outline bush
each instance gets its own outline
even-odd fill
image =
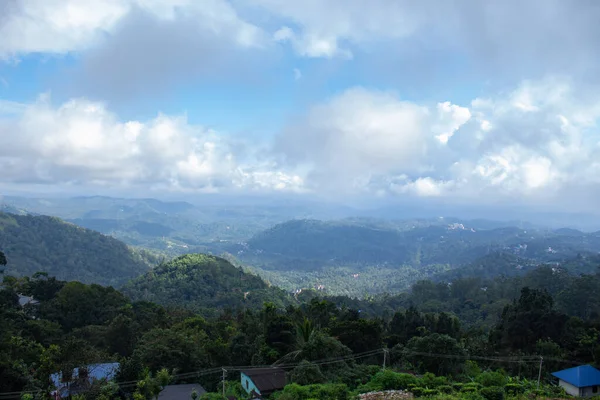
[[[516,395],[521,394],[525,392],[525,388],[523,384],[513,383],[509,383],[505,385],[505,392],[510,395]]]
[[[478,392],[482,385],[476,382],[470,382],[462,385],[462,388],[459,390],[462,392]]]
[[[309,399],[332,400],[345,400],[350,398],[348,387],[344,384],[325,384],[321,385],[309,385]]]
[[[403,390],[418,384],[418,379],[412,375],[404,373],[399,373],[389,370],[379,372],[366,384],[359,388],[360,392],[388,390]]]
[[[504,389],[501,387],[496,386],[493,386],[489,387],[485,387],[480,390],[480,394],[487,400],[504,400],[505,396]]]
[[[449,394],[454,392],[454,388],[450,385],[441,385],[437,387],[437,390],[441,393]]]
[[[431,373],[426,373],[418,380],[419,386],[423,387],[432,388],[436,388],[443,385],[447,385],[448,383],[447,379],[444,377],[438,377]]]
[[[297,367],[292,370],[291,375],[291,381],[300,385],[308,385],[313,384],[324,383],[326,380],[320,369],[318,365],[311,363],[307,361],[302,361]]]
[[[345,400],[350,398],[350,395],[347,386],[343,384],[321,384],[302,386],[294,383],[286,386],[284,390],[273,395],[273,398],[277,400],[309,400],[313,399],[328,400]]]
[[[507,382],[507,377],[503,373],[496,371],[495,372],[491,371],[487,371],[478,375],[475,379],[480,384],[485,387],[493,387],[504,386]]]
[[[425,388],[427,389],[423,389],[422,394],[423,397],[427,397],[434,396],[439,394],[438,390],[434,389],[429,389]]]

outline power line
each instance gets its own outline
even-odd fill
[[[540,356],[533,355],[529,356],[480,356],[464,354],[449,354],[409,351],[403,350],[400,356],[418,356],[449,359],[474,360],[516,363],[536,363],[540,362]],[[301,362],[272,365],[225,366],[209,368],[196,371],[172,375],[173,380],[180,380],[220,373],[227,371],[237,371],[268,368],[273,368],[290,369],[302,365],[302,360]],[[375,356],[381,354],[390,354],[388,349],[378,349],[360,353],[312,361],[309,362],[314,365],[325,365],[352,360],[356,360]],[[32,391],[8,392],[0,393],[0,400],[6,400],[15,398],[19,398],[23,394],[37,394],[45,392],[41,389]],[[139,380],[114,382],[122,388],[129,388],[137,385]],[[577,365],[582,365],[582,363],[577,361],[547,357],[543,359],[548,361],[562,362]]]

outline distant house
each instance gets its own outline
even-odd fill
[[[23,307],[27,305],[37,305],[40,303],[32,297],[19,294],[18,295],[19,306]]]
[[[285,370],[278,368],[255,368],[257,369],[252,369],[241,371],[241,382],[242,386],[247,393],[252,394],[257,398],[261,398],[279,390],[283,389],[286,384],[286,379]]]
[[[585,365],[583,366],[575,367],[552,373],[553,376],[559,379],[559,385],[570,395],[578,397],[590,397],[600,395],[600,371],[589,365]]]
[[[63,399],[73,395],[85,392],[89,390],[95,381],[106,380],[110,380],[114,379],[120,367],[120,363],[102,363],[98,364],[92,364],[82,367],[74,368],[70,377],[64,376],[61,371],[50,375],[50,379],[56,389],[52,393],[53,399]]]
[[[199,397],[207,392],[201,385],[197,384],[180,384],[178,385],[171,385],[165,386],[163,390],[160,393],[158,397],[159,400],[188,400],[192,399],[191,394],[195,390]]]

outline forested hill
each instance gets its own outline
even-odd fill
[[[122,291],[134,300],[141,300],[150,301],[167,306],[180,306],[205,315],[212,314],[218,309],[224,309],[261,308],[264,302],[272,302],[281,307],[287,304],[292,300],[282,289],[271,287],[258,276],[246,273],[223,258],[202,254],[188,254],[161,265],[124,286]]]
[[[539,261],[557,260],[573,257],[580,253],[597,253],[600,249],[600,233],[588,234],[571,230],[560,230],[556,231],[510,227],[490,229],[481,229],[470,226],[467,222],[408,226],[393,223],[379,224],[348,220],[335,221],[293,220],[273,227],[254,236],[237,250],[237,257],[258,263],[270,263],[282,267],[295,261],[294,265],[315,266],[352,263],[366,265],[386,264],[415,266],[437,264],[459,265],[471,262],[483,256],[500,251]],[[306,261],[301,264],[297,260]]]
[[[113,238],[63,221],[55,217],[19,215],[0,212],[0,246],[9,262],[5,272],[9,275],[18,276],[25,276],[40,272],[45,272],[62,280],[75,280],[87,283],[95,283],[117,287],[149,270],[152,260],[149,254],[131,250],[127,245]]]

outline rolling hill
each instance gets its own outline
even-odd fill
[[[80,226],[112,236],[128,244],[153,249],[174,256],[196,252],[205,252],[212,246],[219,243],[242,241],[267,228],[293,218],[312,216],[317,218],[328,211],[320,207],[311,207],[304,205],[262,203],[257,205],[250,202],[233,203],[213,202],[206,200],[204,204],[193,204],[181,201],[164,201],[148,198],[117,198],[101,196],[62,198],[39,198],[6,196],[1,198],[0,207],[9,212],[56,216]]]
[[[87,283],[97,283],[103,285],[119,286],[131,279],[147,271],[156,260],[148,252],[134,251],[125,244],[111,237],[63,221],[55,217],[22,215],[0,213],[0,248],[6,255],[8,262],[5,273],[15,276],[25,276],[40,272],[45,272],[62,280],[75,280]]]
[[[600,249],[600,234],[566,230],[556,231],[510,227],[487,229],[472,228],[467,222],[407,226],[406,222],[395,226],[389,222],[379,225],[372,222],[364,222],[351,220],[331,221],[305,220],[294,220],[277,225],[254,236],[237,248],[237,256],[243,259],[251,259],[268,264],[270,259],[284,267],[285,261],[305,260],[307,266],[317,266],[345,264],[378,265],[411,265],[415,266],[437,264],[461,265],[495,252],[501,252],[539,261],[551,261],[573,257],[580,253],[598,253]]]
[[[213,313],[215,309],[224,309],[261,308],[265,301],[274,302],[280,307],[290,303],[291,299],[283,290],[270,286],[259,277],[245,272],[241,269],[234,266],[228,261],[222,258],[203,254],[188,254],[161,265],[133,280],[123,287],[121,291],[135,300],[143,300],[150,301],[167,306],[181,306],[202,314]]]

